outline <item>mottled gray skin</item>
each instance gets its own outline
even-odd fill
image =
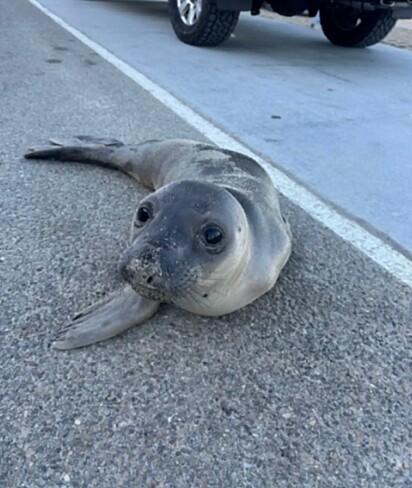
[[[132,225],[131,245],[123,253],[119,262],[120,273],[127,283],[123,291],[112,296],[75,317],[63,330],[54,345],[60,349],[76,348],[111,337],[144,321],[156,312],[160,302],[169,302],[196,314],[213,316],[229,313],[250,303],[270,289],[275,283],[291,252],[291,237],[288,224],[281,215],[276,191],[269,176],[255,161],[241,154],[199,142],[182,140],[148,141],[135,145],[124,145],[116,140],[79,136],[73,139],[51,140],[52,146],[31,150],[25,154],[25,158],[83,162],[118,169],[155,191],[141,201]]]

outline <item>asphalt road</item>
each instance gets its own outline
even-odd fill
[[[203,139],[194,129],[24,0],[0,0],[0,306],[0,488],[77,487],[197,488],[410,487],[412,482],[412,372],[411,290],[284,198],[280,201],[294,233],[294,252],[275,289],[245,309],[218,319],[199,318],[166,305],[149,323],[102,344],[66,353],[50,349],[52,335],[74,313],[121,285],[115,262],[125,244],[133,211],[144,191],[120,173],[85,166],[21,161],[25,148],[45,141],[49,136],[82,133],[105,135],[131,141],[156,137],[189,137]]]

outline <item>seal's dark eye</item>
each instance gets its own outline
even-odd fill
[[[222,240],[223,238],[223,234],[221,230],[217,227],[210,227],[205,230],[204,229],[203,235],[205,242],[210,245],[215,245],[219,244]]]
[[[144,223],[148,221],[151,217],[151,213],[148,207],[143,206],[138,209],[137,216],[138,223]]]

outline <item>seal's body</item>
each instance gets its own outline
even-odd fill
[[[275,283],[291,252],[291,236],[287,222],[282,218],[275,189],[270,178],[261,166],[247,156],[200,142],[182,140],[148,141],[135,145],[123,145],[120,141],[81,136],[68,140],[52,140],[54,145],[29,151],[24,157],[31,159],[49,159],[90,163],[120,170],[155,191],[140,202],[133,221],[130,245],[120,257],[119,270],[127,284],[124,290],[77,316],[62,332],[54,345],[61,349],[69,349],[93,343],[115,335],[147,319],[156,311],[160,302],[169,302],[196,314],[213,316],[229,313],[248,304],[270,289]]]

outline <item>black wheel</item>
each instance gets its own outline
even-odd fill
[[[178,38],[185,43],[198,46],[215,46],[226,40],[234,30],[238,21],[240,12],[219,10],[216,6],[216,0],[169,0],[169,9],[172,26]]]
[[[396,23],[396,19],[393,19],[391,11],[385,10],[360,11],[348,6],[345,6],[334,3],[321,6],[320,11],[320,21],[323,32],[330,42],[338,46],[351,47],[365,47],[370,46],[379,42],[392,30]]]

